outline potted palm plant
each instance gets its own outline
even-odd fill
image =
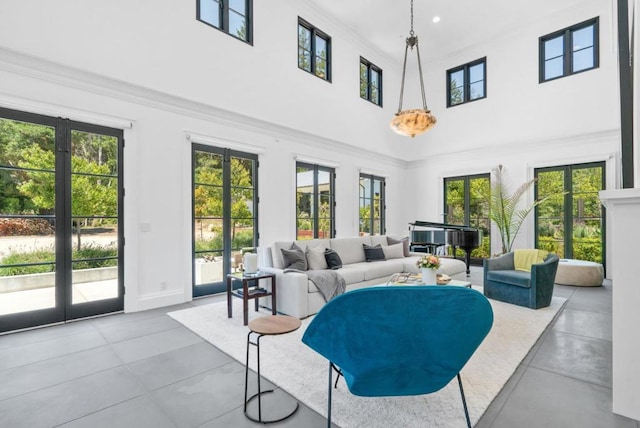
[[[513,191],[507,183],[504,165],[500,165],[493,170],[493,178],[491,186],[490,205],[490,218],[496,225],[501,238],[502,252],[503,254],[511,251],[516,237],[525,219],[534,208],[554,195],[549,195],[524,206],[520,202],[522,198],[530,187],[536,182],[535,178],[528,181],[522,184]]]

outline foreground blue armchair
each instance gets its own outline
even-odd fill
[[[418,395],[431,393],[441,389],[457,376],[467,424],[471,426],[459,372],[489,332],[493,323],[493,312],[487,299],[480,293],[472,289],[452,286],[380,286],[351,291],[329,301],[313,319],[302,338],[304,343],[329,360],[328,426],[331,427],[332,366],[338,366],[351,393],[355,395],[368,397]]]
[[[549,306],[553,295],[554,283],[559,261],[557,254],[549,253],[542,263],[531,264],[530,272],[515,270],[514,251],[498,257],[484,260],[484,295],[488,298],[534,309],[538,309]]]

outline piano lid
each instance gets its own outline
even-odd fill
[[[426,227],[457,230],[472,231],[477,231],[479,229],[464,225],[457,225],[442,223],[419,221],[417,220],[412,223],[408,223],[412,226]]]

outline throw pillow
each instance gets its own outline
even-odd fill
[[[324,248],[315,248],[307,247],[305,254],[307,259],[308,269],[312,270],[327,269],[328,265],[324,253]]]
[[[305,271],[308,269],[307,260],[305,254],[300,247],[293,243],[290,250],[281,249],[284,261],[284,268],[287,269],[287,268]]]
[[[382,247],[384,253],[385,259],[403,258],[404,256],[403,248],[403,244],[401,243]]]
[[[514,252],[514,266],[515,270],[530,272],[532,264],[538,264],[543,262],[549,252],[545,250],[529,249],[515,249]]]
[[[386,260],[384,252],[380,244],[374,246],[370,246],[362,243],[364,249],[365,257],[366,262],[378,261],[382,261]]]
[[[342,261],[338,254],[338,253],[333,250],[329,249],[326,249],[324,253],[325,258],[329,269],[338,269],[342,267]]]
[[[387,236],[387,241],[388,245],[392,245],[401,243],[403,246],[403,253],[404,257],[409,257],[410,255],[410,246],[409,237],[406,237],[399,239],[394,238]]]

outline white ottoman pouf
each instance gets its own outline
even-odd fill
[[[560,259],[556,275],[555,282],[556,284],[580,286],[601,286],[604,278],[604,270],[602,265],[594,262],[570,259]]]

